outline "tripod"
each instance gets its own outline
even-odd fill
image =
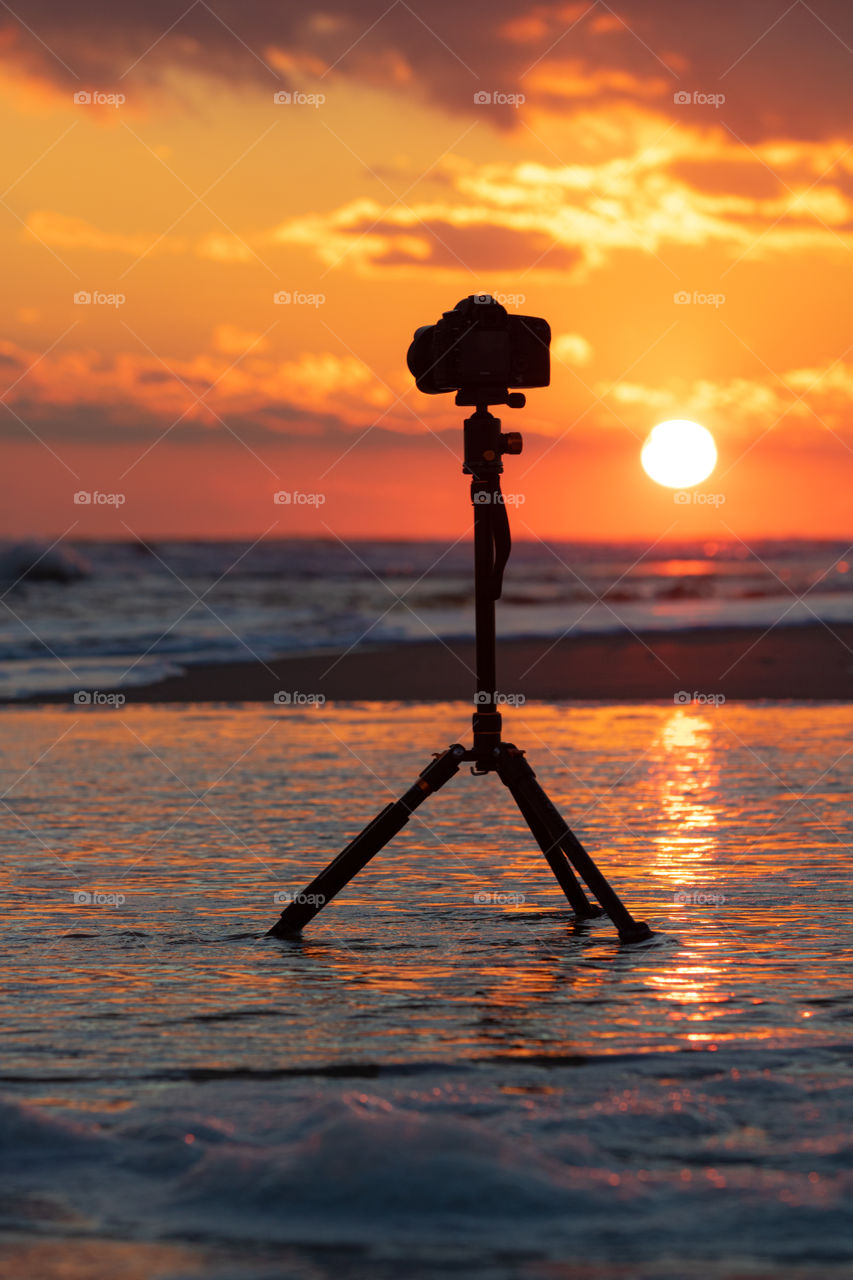
[[[471,475],[471,496],[474,512],[476,674],[477,689],[473,719],[473,747],[468,750],[456,743],[436,756],[399,800],[386,806],[286,908],[267,935],[283,939],[299,932],[403,828],[419,805],[448,782],[465,762],[471,762],[474,776],[495,772],[510,792],[578,919],[609,915],[623,943],[635,943],[653,936],[646,922],[636,921],[544,792],[522,750],[501,739],[502,717],[497,709],[495,601],[501,597],[503,572],[511,549],[509,524],[500,487],[503,454],[521,454],[523,440],[518,432],[501,433],[501,423],[478,397],[467,398],[459,391],[456,404],[476,406],[476,412],[464,422],[464,473]],[[525,399],[519,392],[488,396],[489,402],[521,407]],[[575,873],[583,879],[600,905],[591,904]]]

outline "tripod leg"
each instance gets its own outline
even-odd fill
[[[307,887],[282,913],[280,918],[265,936],[283,938],[297,932],[325,906],[407,823],[412,812],[432,793],[439,789],[457,773],[465,753],[463,746],[456,744],[439,754],[419,776],[418,780],[399,800],[385,807]]]
[[[515,784],[503,778],[565,895],[579,919],[591,918],[603,914],[603,909],[590,903],[576,877],[559,843],[551,838],[546,827],[542,823],[535,809]]]
[[[627,942],[641,941],[653,935],[646,922],[635,920],[610,884],[565,822],[537,780],[534,772],[521,751],[510,744],[503,744],[497,773],[511,791],[524,814],[526,806],[534,815],[540,830],[545,833],[552,849],[559,847],[582,877],[604,910],[616,926],[621,940]],[[537,830],[531,827],[538,840]]]

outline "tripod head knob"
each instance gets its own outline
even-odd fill
[[[513,431],[501,434],[501,448],[503,453],[511,455],[518,455],[522,453],[523,445],[523,439],[521,433]]]

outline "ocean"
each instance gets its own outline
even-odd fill
[[[470,543],[349,541],[332,539],[243,542],[170,542],[4,543],[0,552],[0,697],[145,684],[203,662],[244,661],[353,645],[471,636],[473,624],[472,561]],[[515,543],[498,609],[499,634],[504,638],[734,626],[792,626],[821,620],[829,624],[853,623],[853,547],[841,542],[798,541],[660,544],[582,544],[528,541]]]
[[[263,937],[281,909],[276,896],[295,892],[441,748],[468,732],[469,704],[295,707],[285,723],[271,707],[5,708],[0,774],[3,899],[0,1094],[0,1276],[44,1280],[436,1280],[447,1275],[484,1280],[847,1280],[853,1260],[853,995],[851,991],[851,707],[841,704],[684,706],[530,705],[507,712],[511,737],[527,746],[540,778],[635,913],[656,930],[649,943],[623,948],[606,919],[577,924],[499,782],[463,773],[418,811],[406,831],[292,942]],[[271,619],[281,597],[280,548],[271,549],[272,569],[233,602]],[[72,611],[77,592],[105,593],[132,551],[92,551],[100,570],[61,597]],[[107,618],[131,619],[131,587],[121,584]],[[188,549],[183,572],[201,583],[204,574]],[[396,563],[400,582],[416,572],[403,551]],[[138,580],[150,586],[157,573],[144,559]],[[104,628],[118,645],[119,621]]]

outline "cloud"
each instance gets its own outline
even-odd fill
[[[591,345],[585,337],[576,333],[568,333],[554,336],[551,346],[552,356],[558,362],[568,365],[584,366],[589,363],[593,355],[593,350]]]
[[[802,144],[765,144],[746,151],[723,130],[701,137],[689,128],[671,128],[663,138],[646,117],[620,118],[612,123],[608,157],[579,163],[508,161],[477,164],[459,159],[442,173],[444,196],[385,207],[373,199],[359,198],[329,211],[290,218],[268,233],[270,243],[310,249],[327,268],[348,265],[366,276],[394,270],[398,274],[520,271],[561,276],[578,269],[604,266],[616,251],[635,250],[655,254],[670,246],[699,247],[717,244],[731,257],[790,253],[792,249],[849,250],[853,245],[853,155],[841,141],[814,149]]]
[[[268,349],[269,343],[261,334],[242,330],[230,323],[217,325],[213,332],[213,345],[216,351],[221,352],[227,355],[240,356],[251,350],[260,353]]]
[[[330,212],[288,219],[268,234],[270,241],[277,244],[310,247],[321,261],[332,267],[346,261],[363,272],[376,268],[446,269],[454,273],[525,269],[547,254],[552,269],[570,270],[583,259],[580,247],[555,244],[547,226],[532,218],[499,211],[491,202],[478,205],[431,202],[416,202],[405,207],[386,208],[371,199],[358,199]]]
[[[743,146],[722,127],[701,134],[685,123],[662,132],[654,116],[622,111],[579,117],[579,133],[597,142],[596,156],[568,162],[557,159],[476,162],[459,156],[444,159],[435,176],[438,197],[386,204],[363,196],[326,211],[297,215],[266,231],[247,228],[244,235],[216,230],[191,238],[131,227],[104,229],[80,217],[53,209],[36,209],[27,216],[25,232],[60,250],[121,255],[134,260],[150,255],[195,256],[226,266],[254,263],[273,247],[309,250],[325,267],[348,267],[363,275],[442,275],[447,278],[534,272],[543,278],[560,279],[606,264],[618,250],[660,254],[668,246],[700,247],[717,244],[732,258],[814,249],[835,252],[853,247],[853,153],[846,142],[830,141],[817,146],[789,141]]]
[[[612,407],[617,420],[646,431],[649,422],[683,417],[700,422],[722,438],[745,445],[769,434],[783,436],[788,444],[803,445],[831,435],[853,453],[853,435],[850,418],[850,404],[853,397],[853,365],[836,362],[825,368],[813,367],[787,370],[773,382],[742,377],[685,380],[675,379],[664,385],[652,386],[624,381],[612,386],[603,382],[596,387],[605,407]],[[605,412],[602,425],[608,420]]]
[[[148,353],[125,351],[109,357],[96,350],[59,348],[44,354],[4,342],[0,348],[0,366],[9,369],[5,387],[0,383],[0,400],[12,410],[4,425],[16,431],[14,414],[44,416],[82,406],[111,414],[118,430],[125,421],[159,421],[161,430],[173,423],[193,423],[214,430],[233,417],[249,418],[272,429],[283,421],[330,422],[359,431],[380,417],[386,429],[411,431],[418,421],[404,406],[394,407],[397,391],[356,357],[325,352],[305,353],[285,361],[269,353],[257,334],[241,331],[231,325],[220,325],[213,331],[211,351],[169,362],[168,367]],[[409,390],[409,379],[398,390]]]
[[[387,377],[352,356],[319,351],[282,360],[267,351],[249,348],[256,335],[227,327],[214,331],[214,350],[165,365],[147,354],[129,350],[108,358],[96,350],[56,349],[44,355],[5,342],[0,349],[0,365],[7,373],[0,386],[0,434],[17,438],[29,428],[66,440],[132,437],[154,439],[165,431],[189,439],[226,435],[240,424],[240,433],[259,439],[283,434],[296,439],[344,432],[351,440],[376,430],[400,436],[459,431],[459,418],[451,397],[420,398],[402,369]],[[673,417],[689,417],[707,425],[722,441],[744,444],[770,433],[791,445],[807,445],[833,437],[853,452],[853,430],[849,410],[853,392],[853,362],[790,368],[771,382],[741,376],[697,379],[667,378],[655,383],[598,381],[589,388],[564,372],[559,365],[582,366],[593,352],[581,334],[561,334],[555,338],[554,396],[532,404],[527,430],[551,437],[564,435],[570,420],[573,440],[598,439],[603,430],[628,430],[641,439],[652,421]]]
[[[244,239],[235,235],[219,232],[210,232],[194,245],[193,252],[198,256],[222,264],[246,264],[257,260],[249,242],[249,238]]]
[[[150,256],[189,254],[223,264],[245,264],[257,260],[248,240],[225,232],[210,232],[196,240],[155,231],[142,233],[137,231],[106,231],[82,218],[53,210],[40,209],[32,212],[26,217],[24,234],[32,235],[44,244],[58,248],[127,256],[135,260]]]
[[[452,216],[445,218],[422,219],[413,235],[414,223],[404,229],[383,222],[378,229],[378,236],[390,242],[386,248],[378,250],[372,261],[377,266],[409,265],[480,271],[513,271],[527,268],[547,255],[549,269],[570,270],[582,260],[583,253],[577,246],[555,246],[547,232],[497,225],[491,220],[461,226]],[[367,223],[360,234],[372,234],[372,227]],[[351,228],[352,235],[360,235],[359,227]]]
[[[106,6],[99,0],[28,0],[25,28],[7,9],[0,19],[0,42],[11,70],[67,87],[132,85],[142,94],[152,82],[171,93],[169,74],[176,69],[264,90],[299,85],[300,78],[321,77],[330,91],[343,79],[418,94],[449,113],[475,115],[474,91],[525,92],[527,111],[567,112],[624,101],[655,104],[670,120],[688,118],[699,127],[712,126],[718,113],[748,142],[775,137],[811,139],[837,136],[853,105],[849,60],[853,39],[853,12],[846,0],[813,0],[784,7],[776,0],[756,0],[721,11],[716,0],[698,0],[674,8],[670,0],[613,0],[612,4],[543,2],[520,14],[517,0],[477,0],[465,5],[436,0],[427,8],[399,0],[383,10],[364,0],[328,0],[321,11],[264,0],[198,0],[181,13],[167,0],[128,0],[120,6]],[[500,128],[516,128],[520,116],[514,107],[491,108],[489,119]],[[696,94],[726,94],[722,108],[693,100]],[[690,94],[689,105],[675,102],[675,92]]]
[[[26,231],[45,244],[67,249],[83,249],[98,252],[123,254],[136,258],[146,253],[151,245],[153,237],[139,234],[105,231],[81,218],[50,210],[34,210],[26,219]],[[183,242],[176,242],[163,237],[158,247],[162,251],[179,252],[184,247]]]

